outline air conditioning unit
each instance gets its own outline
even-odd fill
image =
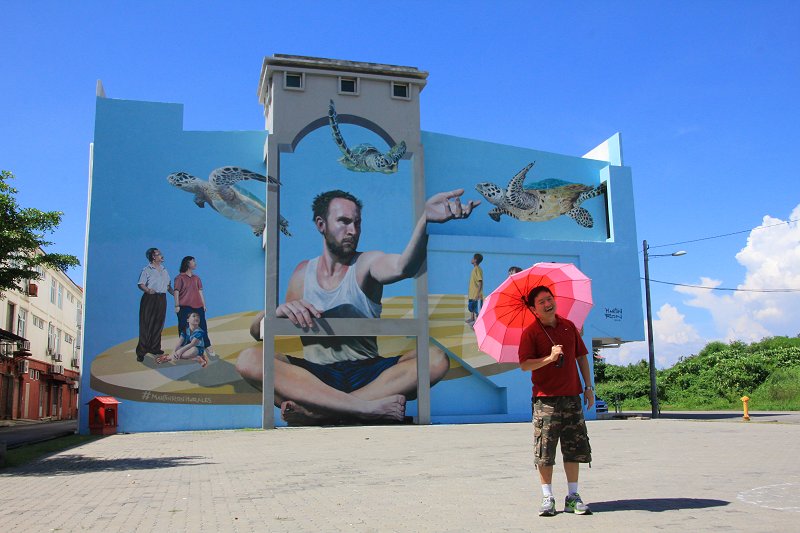
[[[34,283],[29,283],[28,286],[27,295],[31,297],[37,297],[38,295],[38,286]]]
[[[54,361],[61,362],[62,360],[62,356],[60,353],[56,353],[54,356]]]
[[[56,374],[63,374],[63,365],[53,365],[53,373]]]
[[[77,358],[73,358],[71,362],[71,366],[74,368],[79,368],[80,364],[80,359],[76,357]]]
[[[54,354],[54,350],[52,347],[48,347],[46,350],[47,355],[49,356],[53,356]]]
[[[20,374],[25,374],[29,372],[29,361],[27,360],[22,360],[24,361],[20,361],[18,366],[18,370]]]
[[[14,348],[13,344],[4,344],[0,345],[0,356],[8,357],[12,357],[13,356]]]
[[[79,382],[76,381],[72,383],[72,388],[77,389],[79,389]]]

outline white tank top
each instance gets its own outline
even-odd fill
[[[331,290],[322,289],[317,280],[317,270],[319,257],[309,260],[305,273],[303,298],[321,312],[324,318],[381,318],[382,305],[374,302],[367,297],[358,285],[355,264],[359,254],[352,261],[339,286]],[[328,336],[316,337],[300,336],[304,347],[304,356],[306,360],[320,364],[329,364],[341,361],[360,360],[379,357],[376,336]]]

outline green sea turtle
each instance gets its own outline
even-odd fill
[[[276,179],[264,176],[240,167],[226,166],[212,171],[207,182],[185,172],[177,172],[169,175],[166,180],[172,185],[187,192],[194,194],[194,202],[199,208],[204,208],[206,203],[223,216],[232,220],[250,225],[255,235],[260,236],[265,231],[265,203],[246,190],[236,185],[238,181],[249,180],[279,184]],[[281,216],[279,222],[279,230],[286,235],[291,236],[288,227],[288,222]]]
[[[386,154],[382,154],[378,149],[368,143],[360,144],[351,150],[347,145],[342,136],[338,123],[334,101],[330,100],[328,115],[334,141],[344,155],[338,161],[349,170],[357,172],[378,172],[388,174],[395,173],[398,168],[398,163],[406,152],[406,143],[402,141],[391,148]]]
[[[511,179],[506,190],[495,184],[486,182],[476,185],[476,190],[495,206],[488,214],[493,220],[498,221],[503,213],[519,220],[536,222],[550,220],[565,214],[587,229],[593,227],[593,220],[591,214],[579,204],[605,192],[605,182],[596,187],[557,180],[546,180],[532,184],[532,188],[523,186],[527,172],[535,163],[531,163],[525,167]]]

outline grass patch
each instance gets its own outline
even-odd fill
[[[14,467],[29,463],[49,454],[55,453],[93,441],[103,437],[102,436],[92,435],[70,435],[38,443],[26,445],[17,448],[11,449],[6,452],[5,464],[0,465],[0,469]]]

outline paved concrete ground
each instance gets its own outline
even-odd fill
[[[396,532],[531,531],[544,528],[555,531],[727,530],[740,531],[797,531],[800,520],[799,413],[778,418],[758,417],[746,424],[738,418],[591,421],[588,426],[595,459],[591,469],[582,469],[581,492],[596,514],[592,516],[558,515],[550,519],[536,516],[540,494],[531,461],[531,424],[509,424],[281,429],[270,431],[228,431],[138,434],[111,436],[16,469],[0,470],[0,531],[143,531]],[[560,470],[554,484],[560,509],[566,489]]]

